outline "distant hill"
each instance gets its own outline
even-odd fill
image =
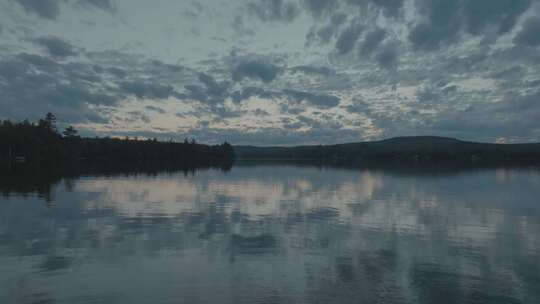
[[[398,137],[379,141],[351,143],[332,145],[321,145],[286,147],[272,147],[234,146],[236,157],[242,159],[312,160],[337,163],[356,163],[380,161],[385,162],[391,161],[396,162],[475,162],[500,163],[505,162],[540,163],[540,144],[497,144],[468,142],[452,138],[431,136],[418,136],[414,137]]]

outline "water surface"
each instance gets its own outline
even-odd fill
[[[3,195],[0,199],[0,303],[467,303],[540,303],[540,171],[533,169],[433,170],[344,169],[275,164],[241,165],[227,172],[216,170],[153,174],[75,177],[51,179],[44,185],[0,185]]]

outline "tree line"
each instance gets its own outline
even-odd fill
[[[285,147],[263,147],[241,146],[234,147],[238,159],[264,159],[287,160],[309,160],[337,164],[359,164],[364,165],[368,164],[409,163],[465,163],[488,164],[516,163],[523,164],[540,164],[540,143],[522,144],[498,144],[470,142],[449,138],[430,136],[414,136],[412,137],[400,137],[379,141],[332,145]]]
[[[173,162],[193,166],[229,163],[234,160],[234,151],[232,146],[226,142],[220,145],[207,145],[197,143],[194,139],[190,140],[187,139],[180,143],[171,141],[163,142],[156,139],[120,138],[103,137],[87,138],[81,137],[73,126],[69,126],[60,132],[57,127],[57,117],[49,112],[45,117],[35,122],[24,121],[20,122],[13,122],[9,120],[0,121],[0,159],[8,161],[24,160],[26,162],[54,162],[88,160],[93,161],[138,162]]]

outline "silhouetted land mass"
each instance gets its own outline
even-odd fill
[[[41,162],[100,161],[122,163],[151,162],[168,162],[188,166],[203,166],[229,164],[234,160],[234,151],[231,145],[227,143],[212,146],[197,143],[193,140],[180,143],[174,142],[161,142],[156,139],[141,140],[127,138],[123,139],[115,138],[81,138],[73,127],[67,127],[61,134],[56,127],[56,117],[50,113],[44,118],[35,123],[26,121],[20,122],[0,121],[0,159],[9,162],[21,161],[34,163]]]
[[[268,147],[238,146],[234,147],[237,158],[242,159],[306,160],[318,161],[323,163],[368,165],[378,163],[467,163],[490,164],[509,163],[532,164],[540,163],[540,144],[496,144],[469,142],[445,137],[423,136],[415,137],[401,137],[378,141],[331,145],[284,147]]]

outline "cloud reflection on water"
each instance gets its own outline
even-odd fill
[[[15,289],[1,289],[0,298],[9,302],[41,293],[58,302],[83,303],[81,299],[106,300],[110,303],[151,301],[165,304],[179,298],[191,302],[311,303],[315,302],[336,303],[362,302],[369,303],[464,303],[474,301],[489,303],[530,303],[540,299],[540,237],[539,172],[532,170],[483,170],[449,174],[396,173],[383,170],[353,170],[280,165],[276,166],[238,166],[228,173],[211,170],[198,172],[194,175],[164,174],[151,176],[84,177],[67,183],[57,183],[53,188],[54,204],[47,206],[32,196],[6,196],[0,202],[0,282]]]

